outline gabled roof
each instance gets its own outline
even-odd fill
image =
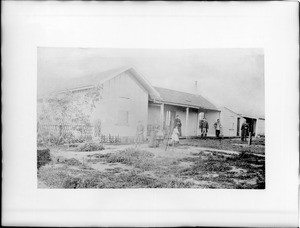
[[[49,93],[56,93],[63,92],[67,90],[72,91],[76,91],[94,87],[103,83],[117,76],[126,71],[130,72],[133,77],[144,87],[149,94],[150,98],[158,100],[162,100],[159,94],[147,80],[139,73],[134,69],[131,67],[123,67],[116,69],[107,71],[100,73],[95,74],[81,77],[74,78],[66,80],[62,80],[57,83],[52,87],[54,88],[48,88]]]
[[[227,107],[223,106],[225,107],[222,107],[236,114],[237,115],[238,115],[244,118],[256,119],[260,119],[265,120],[265,117],[264,116],[260,116],[245,114],[240,114],[232,110]]]
[[[199,95],[182,92],[173,90],[156,87],[152,86],[141,73],[137,72],[133,67],[123,67],[117,69],[106,71],[104,72],[86,76],[68,79],[55,79],[56,83],[51,86],[47,86],[47,91],[43,91],[42,90],[43,94],[56,93],[63,92],[67,90],[72,91],[77,91],[86,89],[94,87],[103,83],[119,75],[124,72],[130,72],[133,77],[145,88],[149,95],[150,99],[161,102],[177,105],[185,106],[190,107],[201,108],[211,110],[215,110],[219,111],[217,107],[213,105],[210,101]],[[43,97],[39,92],[38,97]]]
[[[245,118],[256,119],[261,119],[265,120],[265,117],[263,116],[257,116],[245,114],[240,114],[241,116]]]
[[[244,117],[242,115],[232,110],[227,107],[223,106],[225,107],[222,107],[233,113],[241,117]]]
[[[79,90],[86,87],[92,87],[96,85],[101,84],[106,81],[110,78],[112,78],[127,70],[127,68],[117,68],[119,69],[115,69],[102,72],[95,74],[90,75],[76,78],[73,78],[67,81],[69,82],[63,86],[65,87],[60,90],[66,90],[66,89],[74,91],[77,90]]]
[[[159,93],[164,103],[167,103],[176,105],[191,106],[193,107],[219,111],[218,108],[209,101],[200,95],[193,94],[172,90],[158,87],[154,87]]]

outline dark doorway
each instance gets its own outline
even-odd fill
[[[247,123],[248,123],[249,127],[249,132],[253,133],[252,134],[253,137],[255,134],[256,123],[256,119],[245,117],[243,118],[245,118]]]
[[[240,136],[240,118],[237,118],[237,136]]]

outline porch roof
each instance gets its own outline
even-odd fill
[[[263,116],[257,116],[245,114],[241,114],[242,117],[252,119],[260,119],[265,120],[265,117]]]
[[[153,87],[158,91],[164,103],[170,103],[175,105],[192,106],[201,108],[211,110],[219,111],[219,109],[209,101],[200,95],[192,94],[173,90],[157,87]]]

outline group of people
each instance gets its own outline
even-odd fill
[[[179,119],[179,115],[177,115],[174,121],[174,129],[172,137],[172,140],[174,137],[174,140],[179,141],[179,137],[177,136],[181,136],[181,120]],[[204,118],[200,120],[199,124],[200,134],[200,138],[202,138],[206,139],[209,127],[208,121],[207,121],[205,117]],[[241,129],[241,140],[245,142],[246,138],[249,134],[249,125],[246,121],[242,124]],[[221,138],[222,126],[219,118],[215,123],[214,122],[215,134],[216,138]]]
[[[181,128],[182,124],[178,114],[174,121],[174,129],[172,135],[172,141],[175,141],[173,142],[178,143],[179,141],[179,136],[181,136]],[[200,137],[206,139],[209,127],[209,125],[205,117],[201,120],[200,121],[199,125],[200,131]],[[218,120],[214,123],[215,133],[217,138],[220,138],[220,134],[221,132],[222,126],[219,119],[216,119]]]
[[[205,117],[201,120],[200,121],[199,125],[200,131],[200,137],[206,139],[208,130],[209,129],[209,125]],[[216,119],[218,120],[214,123],[215,133],[216,137],[219,138],[220,138],[221,130],[222,130],[222,126],[219,119]]]
[[[179,138],[182,134],[181,129],[182,124],[178,114],[174,120],[173,128],[171,138],[172,143],[175,144],[179,143]],[[202,138],[206,139],[209,127],[208,121],[207,121],[205,117],[204,118],[200,120],[199,124],[200,134],[200,138]],[[138,122],[136,137],[136,145],[141,144],[139,143],[143,142],[144,136],[144,126],[143,126],[141,121]],[[241,140],[244,141],[249,133],[249,126],[245,121],[242,125],[241,130]],[[218,120],[214,123],[215,133],[216,137],[219,138],[221,137],[222,126],[219,118]],[[152,138],[152,141],[150,140],[152,142],[151,145],[155,143]],[[152,134],[154,134],[153,139],[154,137],[156,131]]]

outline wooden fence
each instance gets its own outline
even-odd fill
[[[107,135],[105,135],[101,134],[101,129],[102,128],[85,125],[69,125],[49,124],[38,124],[37,128],[38,134],[48,133],[54,135],[59,136],[67,134],[73,135],[71,136],[74,137],[74,141],[79,138],[87,140],[88,139],[96,139],[104,143],[118,143],[122,141],[123,141],[119,136]]]
[[[62,135],[63,134],[70,133],[78,135],[85,136],[90,135],[91,137],[94,133],[93,128],[92,126],[84,125],[67,125],[49,124],[38,124],[38,132],[48,132],[54,134]]]

